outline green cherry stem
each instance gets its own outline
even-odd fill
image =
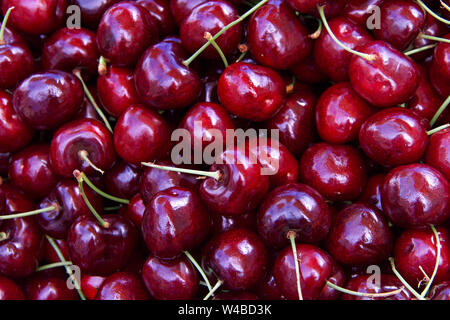
[[[409,291],[419,300],[427,300],[421,296],[418,292],[411,287],[408,283],[401,275],[396,269],[394,260],[391,256],[389,259],[391,266],[393,272],[396,276]]]
[[[205,32],[204,37],[207,41],[211,43],[211,44],[216,50],[220,56],[226,68],[227,67],[230,66],[229,65],[226,57],[223,52],[219,46],[213,38],[210,32]]]
[[[428,40],[436,41],[446,43],[450,43],[450,39],[448,39],[440,37],[430,36],[432,35],[421,34],[420,37]]]
[[[448,11],[450,11],[450,6],[446,4],[443,0],[440,0],[440,2],[441,6],[447,10]]]
[[[7,22],[11,12],[15,7],[9,7],[5,15],[4,16],[1,26],[0,31],[0,45],[4,45],[5,43],[4,38],[4,34]]]
[[[140,163],[144,166],[149,167],[155,168],[168,171],[184,173],[188,174],[195,175],[202,177],[208,177],[213,178],[219,181],[222,177],[222,174],[220,170],[209,172],[211,171],[206,171],[187,169],[175,167],[157,165],[153,163],[144,162]]]
[[[86,150],[82,150],[78,152],[78,156],[84,161],[86,161],[89,165],[90,166],[96,171],[103,175],[104,173],[104,171],[102,170],[92,163],[92,162],[89,158],[89,154]]]
[[[0,241],[3,241],[7,239],[8,237],[6,233],[4,232],[0,232]]]
[[[105,206],[104,211],[114,211],[118,210],[122,208],[122,205],[117,205],[119,206],[106,207]]]
[[[98,72],[100,76],[103,76],[107,74],[107,59],[102,56],[100,56],[99,61],[98,68]]]
[[[421,52],[435,48],[438,45],[436,44],[432,44],[428,45],[414,49],[404,52],[404,54],[408,56]]]
[[[430,122],[430,126],[433,127],[436,122],[441,115],[446,109],[450,103],[450,94],[440,107]]]
[[[223,283],[223,281],[222,280],[218,280],[216,284],[203,299],[204,300],[208,300]]]
[[[299,300],[303,300],[303,295],[302,295],[300,271],[298,258],[297,253],[295,239],[297,234],[293,231],[288,231],[287,236],[287,237],[290,241],[293,255],[295,268],[296,276],[297,290],[299,298]]]
[[[326,282],[327,286],[343,293],[355,296],[366,297],[375,298],[379,298],[388,297],[400,293],[404,288],[403,286],[396,290],[380,293],[364,293],[355,291],[340,287],[335,284],[334,284],[329,281]]]
[[[212,287],[207,276],[206,275],[204,271],[197,262],[194,258],[188,251],[184,251],[184,253],[191,262],[195,267],[198,271],[204,280],[205,283],[209,290],[210,291],[212,291]]]
[[[321,19],[316,19],[319,25],[315,32],[307,36],[311,39],[315,40],[319,38],[322,32],[323,28],[323,23]]]
[[[95,186],[86,175],[85,173],[81,172],[79,174],[80,177],[90,188],[103,197],[112,201],[124,204],[129,204],[130,202],[129,200],[113,196],[104,192]]]
[[[54,205],[44,208],[26,212],[16,214],[4,215],[0,216],[0,220],[6,220],[10,219],[21,218],[35,215],[46,212],[52,211],[57,209],[58,207],[55,203]]]
[[[445,124],[441,126],[428,131],[427,130],[427,135],[431,135],[437,132],[445,129],[449,127],[450,127],[450,124]]]
[[[236,63],[241,61],[246,55],[248,52],[248,46],[245,44],[240,44],[238,47],[238,48],[241,53],[237,60],[235,61]]]
[[[436,250],[437,250],[435,266],[432,275],[422,293],[421,294],[422,297],[425,298],[434,280],[438,270],[441,259],[441,245],[439,236],[437,231],[434,225],[430,225],[431,228],[434,234],[436,241]]]
[[[450,21],[445,19],[441,17],[435,13],[430,9],[420,0],[416,0],[416,3],[425,11],[433,17],[439,21],[445,24],[446,24],[450,25]]]
[[[36,272],[38,272],[50,269],[59,267],[72,265],[72,262],[70,261],[60,261],[62,262],[58,262],[45,265],[41,266],[36,269]]]

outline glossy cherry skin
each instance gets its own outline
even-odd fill
[[[9,300],[25,300],[25,296],[22,290],[15,282],[8,278],[3,276],[0,276],[0,301]]]
[[[142,6],[147,9],[150,14],[154,19],[157,23],[160,36],[165,36],[173,34],[177,31],[177,27],[173,16],[170,10],[170,6],[169,1],[165,0],[137,0],[136,3]]]
[[[105,277],[97,276],[85,275],[87,276],[82,276],[80,285],[81,289],[85,296],[88,300],[94,300],[103,282],[106,278]]]
[[[97,28],[102,16],[107,9],[114,4],[121,0],[69,0],[70,3],[79,7],[81,11],[81,20],[82,24],[92,29],[96,29]]]
[[[302,156],[299,165],[300,177],[300,181],[309,185],[315,189],[326,198],[333,201],[342,200],[351,200],[357,198],[361,193],[366,182],[366,167],[362,156],[358,150],[350,146],[342,145],[332,145],[324,143],[319,143],[310,147]]]
[[[446,98],[450,93],[450,55],[450,44],[444,42],[440,42],[436,47],[434,52],[433,61],[430,70],[430,78],[435,89],[441,96]],[[450,39],[450,34],[447,34],[444,38]]]
[[[271,247],[279,250],[290,243],[286,233],[293,230],[296,234],[296,239],[303,243],[318,243],[327,236],[331,225],[331,212],[324,198],[315,189],[303,184],[293,183],[276,188],[268,194],[263,203],[259,209],[257,219],[258,232],[261,238]]]
[[[96,40],[100,52],[111,64],[121,66],[133,66],[143,51],[158,40],[158,28],[155,22],[147,10],[134,2],[128,1],[121,1],[108,9],[103,15],[98,27]]]
[[[386,175],[384,174],[379,174],[370,176],[365,187],[358,201],[375,207],[382,211],[383,210],[381,202],[381,195],[384,182]]]
[[[200,195],[202,199],[212,211],[224,215],[239,215],[254,210],[261,202],[268,191],[270,182],[267,175],[262,174],[262,167],[240,147],[233,150],[227,150],[218,156],[215,163],[210,167],[210,171],[220,171],[222,177],[218,180],[211,178],[206,178],[200,186]]]
[[[20,212],[25,212],[30,211],[35,209],[35,204],[30,200],[17,188],[8,183],[3,182],[0,186],[0,210],[9,214]]]
[[[398,238],[395,244],[394,251],[394,257],[396,266],[399,272],[413,287],[417,287],[419,283],[425,276],[419,267],[421,267],[427,275],[432,275],[436,263],[437,253],[437,247],[436,237],[429,227],[428,229],[422,230],[405,230]],[[450,280],[450,234],[446,228],[437,228],[438,233],[441,246],[441,256],[437,273],[434,281],[437,283]]]
[[[239,62],[231,65],[225,69],[218,82],[218,95],[221,102],[227,110],[241,118],[256,121],[264,121],[270,119],[282,106],[286,91],[284,83],[281,77],[274,71],[268,68],[248,63]]]
[[[308,30],[303,25],[285,1],[280,3],[269,3],[263,6],[254,13],[249,21],[247,33],[249,50],[253,58],[261,64],[268,67],[276,69],[287,69],[295,65],[308,56],[312,49],[312,42],[308,35]]]
[[[450,300],[450,281],[445,281],[435,286],[431,289],[432,295],[431,299],[434,300]]]
[[[47,275],[38,273],[33,277],[26,282],[25,287],[26,295],[28,300],[79,300],[79,295],[75,289],[69,289],[67,285],[67,279],[54,276],[47,276]]]
[[[212,270],[219,280],[224,282],[223,286],[228,289],[235,290],[248,290],[254,287],[262,281],[268,266],[268,254],[264,245],[257,235],[251,231],[244,229],[233,229],[220,234],[211,239],[205,246],[203,256],[203,264],[206,268],[205,271],[208,272],[208,267]]]
[[[390,171],[385,180],[382,191],[382,206],[387,217],[396,225],[407,228],[414,228],[425,227],[429,224],[439,225],[447,220],[450,216],[450,186],[445,176],[435,169],[425,164],[410,164],[412,165],[400,166]]]
[[[373,15],[374,10],[375,6],[379,6],[386,0],[349,0],[346,5],[342,12],[343,15],[359,25],[366,26],[368,21],[369,17]]]
[[[334,1],[326,0],[287,0],[287,3],[295,10],[301,13],[306,14],[313,14],[318,15],[317,9],[317,5],[324,6],[325,15],[330,18],[335,16],[345,7],[346,1],[338,0]]]
[[[344,81],[348,81],[349,77],[349,67],[350,61],[353,55],[345,50],[334,41],[328,33],[324,31],[316,41],[314,45],[314,58],[317,65],[323,73],[327,75],[331,80],[337,82]],[[356,24],[344,17],[337,17],[329,21],[329,25],[333,33],[343,44],[352,49],[356,48],[367,43],[372,40],[372,36],[367,32],[365,28]]]
[[[180,25],[184,19],[188,16],[193,9],[200,4],[201,4],[207,1],[205,0],[171,0],[170,3],[170,7],[173,17],[174,17],[177,24]]]
[[[34,62],[33,57],[28,47],[24,44],[4,44],[0,45],[0,88],[15,88],[19,83],[33,72],[34,68]]]
[[[5,14],[10,7],[14,7],[11,13],[8,21],[8,25],[26,33],[36,35],[51,33],[57,29],[63,24],[66,13],[67,4],[66,0],[44,0],[34,1],[12,0],[4,0],[1,4],[2,13]]]
[[[79,217],[71,226],[67,237],[67,242],[71,259],[73,263],[79,266],[83,272],[94,274],[102,276],[117,271],[127,265],[129,259],[136,248],[137,242],[137,231],[131,222],[119,215],[106,215],[101,218],[110,224],[109,228],[105,228],[101,227],[95,217],[91,215]]]
[[[370,275],[359,275],[349,280],[344,288],[357,292],[374,294],[375,293],[381,293],[393,291],[398,289],[404,286],[396,276],[389,274],[381,274],[380,277],[381,286],[380,287],[371,282]],[[403,289],[400,293],[386,297],[380,297],[376,298],[372,297],[364,297],[346,294],[342,294],[342,300],[412,300],[413,296],[407,289]]]
[[[425,162],[429,165],[437,169],[446,176],[446,177],[450,182],[450,129],[445,129],[434,134],[430,137],[429,141],[428,148],[425,155]]]
[[[179,42],[171,41],[163,41],[149,48],[141,57],[135,69],[134,78],[137,91],[143,103],[152,108],[157,109],[172,109],[183,108],[193,103],[201,93],[201,83],[197,74],[181,62],[188,57],[186,52]]]
[[[72,177],[74,169],[77,169],[87,174],[92,174],[94,170],[80,155],[80,151],[86,151],[90,161],[99,168],[103,170],[107,170],[113,165],[116,158],[113,145],[113,137],[106,127],[99,121],[91,119],[81,119],[70,122],[59,128],[52,139],[50,153],[50,158],[52,166],[57,174],[67,178]]]
[[[239,18],[238,12],[227,2],[220,0],[207,1],[195,7],[183,21],[180,26],[180,37],[185,48],[191,53],[195,52],[207,42],[204,36],[206,31],[213,35],[220,31],[226,26]],[[215,40],[217,44],[226,56],[234,52],[237,48],[241,41],[243,32],[241,24],[237,24],[223,33],[220,37]],[[209,59],[220,59],[219,54],[213,46],[210,46],[201,53],[201,57]]]
[[[75,179],[61,180],[49,194],[38,204],[38,209],[42,209],[51,206],[56,206],[56,209],[39,214],[36,219],[39,225],[44,231],[47,234],[58,239],[66,239],[69,228],[72,224],[79,216],[90,215],[92,214],[85,202],[83,198],[77,182]],[[101,197],[89,187],[84,188],[85,194],[91,204],[99,214],[103,214],[103,202]]]
[[[44,260],[48,263],[54,263],[61,262],[61,261],[57,253],[52,246],[46,237],[44,240],[44,249],[43,247],[44,255]],[[70,260],[67,244],[65,240],[58,239],[54,239],[56,244],[61,252],[63,256],[66,260]]]
[[[279,289],[274,278],[272,270],[269,270],[268,275],[263,279],[265,280],[261,281],[256,290],[257,295],[263,300],[284,300],[284,298]]]
[[[383,108],[392,106],[406,102],[412,97],[419,83],[420,78],[419,73],[413,62],[399,51],[383,41],[372,41],[362,46],[358,47],[358,51],[365,54],[369,54],[374,56],[374,61],[368,61],[361,57],[354,55],[351,59],[349,69],[349,77],[352,85],[357,93],[371,104],[377,107]]]
[[[128,272],[118,272],[109,276],[103,281],[101,286],[99,289],[95,299],[98,300],[150,300],[150,296],[141,279],[136,275],[132,273]]]
[[[104,178],[106,189],[108,193],[121,198],[129,199],[139,192],[140,177],[141,171],[140,169],[123,161],[118,161],[112,168],[105,173]]]
[[[97,72],[97,62],[99,55],[97,47],[95,33],[87,29],[82,28],[76,29],[62,28],[49,37],[44,44],[42,51],[42,67],[47,70],[56,69],[68,72],[72,72],[73,69],[77,68],[81,70],[83,75],[94,76]]]
[[[373,108],[355,92],[349,83],[343,82],[334,85],[330,87],[322,94],[316,107],[316,126],[319,134],[322,139],[330,143],[341,144],[353,141],[357,139],[361,126],[367,118],[375,112]]]
[[[142,278],[148,290],[153,298],[157,300],[187,300],[192,299],[195,297],[198,290],[199,280],[197,271],[190,261],[185,256],[181,256],[171,260],[164,260],[150,256],[145,263],[142,272]]]
[[[428,136],[419,116],[412,112],[404,108],[394,107],[377,112],[365,121],[361,127],[359,134],[359,141],[362,148],[366,155],[375,162],[384,166],[395,166],[417,162],[421,159],[426,149],[428,140]]]
[[[41,231],[32,217],[27,217],[25,218],[20,218],[5,220],[0,223],[0,231],[6,233],[7,238],[1,241],[0,242],[0,273],[8,277],[16,278],[20,278],[28,276],[34,273],[37,266],[42,237]]]
[[[20,118],[13,109],[11,95],[0,89],[0,152],[6,153],[7,152],[14,152],[20,150],[30,143],[34,134],[34,130],[25,123]]]
[[[132,105],[121,115],[117,122],[114,132],[114,147],[120,157],[128,163],[137,164],[162,158],[166,155],[171,135],[171,131],[164,118],[155,111],[148,109],[141,105]]]
[[[54,70],[34,74],[24,80],[14,92],[13,97],[13,108],[21,118],[31,127],[40,130],[51,130],[74,118],[79,111],[82,103],[84,95],[82,86],[80,82],[74,75],[61,71]]]
[[[239,215],[233,216],[225,216],[221,215],[211,212],[212,228],[212,234],[218,234],[232,229],[241,228],[247,229],[251,230],[256,231],[256,216],[255,212],[251,212]]]
[[[432,36],[441,37],[448,32],[447,26],[430,15],[428,13],[425,17],[425,23],[422,28],[421,33]],[[416,38],[413,43],[413,48],[418,48],[435,43],[431,40],[421,37],[420,33]],[[433,50],[428,50],[411,55],[416,61],[424,60],[429,57],[433,55]]]
[[[118,213],[122,215],[132,222],[140,229],[142,224],[143,218],[145,211],[146,207],[142,199],[141,195],[138,193],[130,199],[130,203],[128,205],[121,208]]]
[[[50,164],[49,155],[50,147],[46,144],[36,144],[24,149],[18,153],[14,154],[11,158],[9,166],[9,176],[13,184],[17,186],[32,198],[39,199],[47,195],[58,182],[58,178]]]
[[[180,187],[173,187],[169,189],[161,191],[154,195],[150,202],[147,206],[142,223],[142,230],[143,236],[148,248],[153,255],[162,258],[173,258],[180,254],[184,251],[193,249],[205,241],[209,233],[211,222],[209,215],[197,194],[189,189]]]

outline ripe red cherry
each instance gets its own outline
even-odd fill
[[[144,282],[152,297],[157,300],[185,300],[192,299],[195,297],[198,290],[199,281],[197,271],[189,260],[185,256],[181,256],[171,260],[163,260],[156,257],[149,257],[145,263],[142,272],[142,277]]]
[[[296,184],[292,183],[276,188],[268,194],[265,200],[259,209],[257,218],[258,232],[266,244],[276,249],[280,249],[289,244],[287,233],[291,231],[295,232],[297,240],[303,243],[318,243],[325,238],[329,231],[331,223],[331,215],[330,210],[324,198],[314,189],[304,184]]]
[[[317,5],[324,6],[325,13],[327,17],[332,17],[337,15],[346,5],[346,1],[340,0],[332,0],[334,1],[326,0],[287,0],[287,3],[295,10],[303,14],[317,14]]]
[[[33,277],[27,280],[25,284],[25,289],[26,295],[28,300],[78,300],[79,298],[77,291],[74,289],[69,289],[67,285],[67,279],[56,276],[50,276],[43,273],[38,273]]]
[[[247,34],[249,49],[253,58],[263,65],[269,67],[277,69],[287,69],[295,65],[308,56],[312,48],[312,42],[308,37],[308,31],[286,3],[282,2],[280,3],[269,3],[263,6],[254,13],[249,22]]]
[[[97,30],[97,44],[100,52],[108,61],[114,65],[123,66],[133,66],[143,51],[158,40],[158,28],[155,22],[147,10],[134,2],[128,1],[121,1],[108,9],[103,15]]]
[[[442,97],[447,97],[450,93],[450,65],[449,61],[450,59],[450,43],[440,42],[435,49],[433,59],[430,70],[430,78],[432,83],[434,87],[437,91]],[[450,39],[450,34],[448,34],[443,38]]]
[[[425,23],[421,31],[422,34],[427,35],[439,37],[444,36],[448,31],[447,26],[433,17],[432,15],[428,14],[425,17]],[[435,43],[434,41],[427,39],[423,38],[420,33],[416,38],[413,43],[413,47],[414,49],[423,47]],[[427,50],[425,51],[417,53],[411,56],[417,61],[425,60],[427,58],[433,55],[434,52],[431,50]]]
[[[143,218],[145,211],[146,207],[142,199],[141,195],[138,193],[130,199],[130,203],[128,205],[121,208],[118,213],[134,223],[138,229],[140,229],[142,224]]]
[[[50,243],[46,237],[44,240],[44,260],[48,263],[54,263],[61,262],[61,261],[57,253],[53,247]],[[65,240],[58,239],[54,239],[54,241],[59,249],[61,253],[66,260],[70,260],[67,244]]]
[[[262,281],[268,266],[268,255],[265,247],[257,235],[249,230],[243,229],[233,229],[220,234],[211,239],[205,246],[203,257],[203,265],[213,271],[219,280],[223,281],[225,288],[233,290],[248,290],[254,287]]]
[[[445,281],[435,286],[431,289],[432,295],[431,299],[434,300],[450,300],[450,281]]]
[[[420,77],[417,69],[411,60],[388,44],[382,41],[372,41],[362,46],[358,47],[358,51],[365,54],[373,55],[374,61],[368,61],[360,56],[354,55],[351,59],[349,70],[349,75],[351,83],[356,92],[374,106],[382,108],[388,107],[407,102],[413,95],[419,83]]]
[[[177,28],[176,24],[169,7],[169,1],[165,0],[137,0],[136,3],[142,6],[147,9],[150,14],[154,19],[158,26],[160,36],[166,36],[172,34],[176,32]]]
[[[33,72],[34,68],[34,62],[32,54],[26,44],[17,43],[15,44],[0,44],[0,88],[15,88],[19,83]]]
[[[121,198],[129,199],[139,192],[139,187],[141,170],[138,168],[123,161],[118,161],[111,169],[107,171],[104,177],[105,184],[107,192],[112,195]]]
[[[359,142],[366,155],[374,161],[384,166],[395,166],[417,162],[421,159],[425,151],[428,140],[428,136],[426,131],[421,122],[421,118],[411,111],[404,108],[396,107],[383,110],[376,113],[364,122],[359,133]]]
[[[101,286],[99,289],[95,299],[98,300],[150,300],[150,296],[141,279],[136,275],[132,273],[128,272],[117,272],[109,276],[103,281]]]
[[[64,177],[72,177],[73,171],[77,169],[87,174],[93,173],[94,169],[90,166],[89,162],[84,159],[83,153],[97,167],[103,170],[109,169],[113,165],[116,158],[114,151],[112,135],[102,123],[96,120],[90,119],[81,119],[70,122],[59,128],[53,138],[51,143],[50,158],[52,166],[56,173]]]
[[[428,148],[425,155],[425,162],[429,165],[437,169],[446,176],[447,179],[450,180],[450,129],[446,129],[435,133],[431,136],[429,141]]]
[[[375,207],[382,211],[383,210],[381,202],[381,194],[386,174],[378,174],[372,176],[368,179],[367,183],[358,201]]]
[[[353,141],[357,139],[361,126],[364,122],[375,110],[355,92],[349,83],[339,83],[330,87],[322,94],[316,107],[316,126],[320,136],[324,140],[330,143],[341,144]]]
[[[218,84],[218,95],[221,102],[226,109],[239,117],[254,121],[264,121],[270,119],[282,106],[286,90],[282,78],[274,71],[268,68],[252,64],[239,62],[241,63],[235,63],[226,68],[220,78]]]
[[[10,214],[18,212],[25,212],[30,211],[35,209],[35,204],[30,200],[17,188],[8,183],[3,182],[0,186],[0,209],[4,212]]]
[[[358,150],[350,146],[342,145],[332,145],[324,143],[319,143],[310,147],[303,155],[301,159],[299,168],[301,181],[313,187],[326,198],[333,201],[342,200],[351,200],[357,198],[361,193],[366,182],[366,166],[362,156]]]
[[[171,0],[170,3],[170,8],[173,15],[175,19],[177,24],[180,25],[183,20],[187,17],[194,8],[200,4],[201,4],[207,1],[205,0]]]
[[[142,223],[142,231],[144,239],[151,253],[160,258],[173,258],[180,254],[186,250],[190,250],[198,246],[207,238],[211,224],[209,214],[204,207],[196,193],[186,188],[178,187],[172,187],[172,188],[158,192],[151,200],[146,209]]]
[[[395,224],[401,227],[410,228],[424,227],[429,224],[433,224],[437,225],[446,221],[450,216],[450,186],[445,176],[435,169],[425,164],[410,164],[412,165],[401,166],[390,171],[385,180],[382,191],[382,206],[387,217]]]
[[[263,281],[259,284],[256,290],[257,295],[263,300],[283,300],[285,299],[281,293],[276,283],[272,270],[269,270],[268,274],[267,275]]]
[[[359,25],[366,26],[368,21],[369,17],[373,15],[375,6],[379,6],[386,0],[349,0],[346,5],[342,13],[343,15]]]
[[[81,20],[82,24],[92,29],[97,28],[101,18],[105,11],[111,6],[121,0],[69,0],[73,5],[77,5],[81,11]]]
[[[326,82],[329,78],[320,70],[315,61],[312,54],[311,54],[295,66],[291,67],[290,70],[295,77],[299,80],[309,84],[316,84]]]
[[[220,0],[207,1],[193,8],[193,9],[180,24],[180,37],[185,48],[191,53],[195,52],[207,42],[204,36],[207,31],[213,36],[220,31],[226,26],[238,18],[238,13],[228,2]],[[216,41],[217,44],[226,56],[234,52],[237,48],[241,41],[243,31],[241,24],[237,24],[223,33]],[[213,46],[210,46],[201,53],[201,57],[209,59],[220,59],[219,54]]]
[[[251,212],[235,216],[225,216],[221,215],[211,212],[212,226],[211,225],[212,230],[212,234],[218,234],[232,229],[241,228],[247,229],[251,230],[256,231],[256,214],[253,212]]]
[[[22,290],[15,282],[8,278],[3,276],[0,276],[0,299],[1,301],[8,300],[25,300],[25,296]]]
[[[373,294],[378,293],[383,293],[397,290],[404,286],[401,282],[396,276],[388,274],[380,274],[380,286],[375,285],[370,278],[370,275],[359,275],[349,280],[346,285],[345,288],[356,292]],[[403,289],[400,293],[386,297],[364,297],[346,294],[342,294],[342,300],[412,300],[413,296],[407,289]]]
[[[104,277],[98,276],[84,275],[86,276],[82,276],[80,285],[83,293],[89,301],[90,300],[94,300],[102,284],[105,279]]]
[[[33,74],[22,82],[14,92],[13,99],[13,106],[18,115],[30,126],[36,129],[43,130],[49,130],[54,129],[73,118],[79,112],[83,99],[84,95],[82,86],[80,82],[74,75],[61,71],[55,70]]]

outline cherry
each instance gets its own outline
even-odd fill
[[[326,82],[329,78],[320,70],[315,61],[312,54],[311,54],[299,63],[289,69],[297,79],[306,83],[312,84],[316,84]]]
[[[424,227],[428,224],[433,224],[438,225],[448,220],[450,213],[450,187],[448,182],[444,175],[430,166],[423,164],[410,164],[412,165],[400,166],[390,171],[385,180],[382,191],[382,206],[387,217],[396,225],[401,227],[412,228]]]
[[[81,11],[81,19],[82,23],[88,27],[93,29],[97,28],[102,16],[107,9],[114,4],[121,0],[69,0],[70,3],[79,7]]]
[[[349,200],[356,199],[361,193],[366,182],[366,167],[362,156],[358,150],[350,146],[344,145],[332,145],[325,143],[319,143],[310,147],[302,156],[299,164],[300,180],[314,188],[326,198],[333,201],[338,200]]]
[[[428,148],[425,155],[425,162],[429,165],[437,169],[446,176],[447,179],[450,180],[450,129],[446,129],[436,133],[431,136],[429,141]]]
[[[434,288],[432,290],[433,294],[431,299],[434,300],[450,300],[450,281],[446,281],[434,286]]]
[[[203,206],[197,194],[189,189],[181,187],[172,187],[172,188],[158,192],[147,205],[142,224],[142,230],[143,236],[148,248],[152,254],[160,258],[173,258],[185,251],[193,249],[202,243],[208,236],[211,223],[209,215]]]
[[[123,66],[133,66],[143,51],[158,40],[158,27],[152,17],[147,10],[134,2],[128,1],[122,1],[111,6],[103,15],[97,29],[97,44],[100,52],[108,61],[114,65]]]
[[[104,177],[105,184],[107,192],[112,195],[118,197],[128,199],[132,197],[139,192],[139,187],[141,171],[140,169],[123,161],[118,161],[111,169],[107,171]]]
[[[256,290],[256,294],[263,300],[284,300],[284,298],[279,289],[274,278],[272,270],[269,270],[268,274],[266,276],[263,281],[259,284]]]
[[[105,279],[104,277],[98,276],[84,275],[86,276],[82,276],[80,285],[82,291],[88,300],[94,300],[102,284]]]
[[[370,176],[365,187],[358,201],[375,207],[382,211],[383,210],[381,202],[381,194],[384,182],[386,175],[384,174],[379,174]]]
[[[337,263],[333,263],[332,266],[331,276],[328,279],[329,282],[338,286],[342,285],[344,284],[346,280],[346,276],[343,270]],[[328,286],[324,286],[320,294],[319,299],[320,300],[338,300],[341,296],[341,292],[327,285]]]
[[[435,46],[435,42],[425,38],[421,36],[423,35],[439,37],[445,35],[447,31],[446,25],[442,23],[429,14],[425,15],[425,23],[423,27],[421,32],[416,38],[413,43],[414,48],[420,48],[428,46]],[[413,57],[416,61],[424,60],[424,59],[429,57],[434,53],[430,49],[422,52],[414,54]]]
[[[10,213],[21,212],[25,212],[33,210],[35,206],[33,202],[23,195],[23,193],[17,188],[8,183],[3,182],[0,186],[0,198],[1,202],[0,204],[0,208],[3,212]]]
[[[221,102],[226,109],[239,117],[254,121],[264,121],[269,119],[281,108],[285,94],[285,86],[281,77],[274,71],[268,68],[247,63],[235,63],[226,68],[220,78],[218,84],[218,95]]]
[[[138,228],[141,228],[142,222],[146,207],[142,199],[141,195],[138,193],[130,199],[130,202],[127,206],[123,207],[119,210],[119,214],[120,214],[125,217],[129,220],[133,222]]]
[[[349,0],[346,5],[342,12],[344,16],[350,19],[354,22],[362,26],[367,26],[368,19],[373,15],[375,6],[380,7],[384,0]]]
[[[177,28],[175,21],[170,10],[169,1],[165,0],[137,0],[136,3],[142,6],[147,9],[150,14],[156,22],[159,28],[159,34],[162,36],[166,36],[175,33]]]
[[[83,88],[81,84],[74,75],[61,71],[53,71],[36,73],[24,80],[14,92],[13,99],[13,108],[21,118],[30,126],[36,129],[43,130],[51,130],[56,128],[70,120],[79,112],[83,99]]]
[[[372,282],[369,275],[359,275],[351,279],[347,282],[346,289],[362,293],[377,294],[394,291],[404,287],[400,281],[394,275],[386,274],[380,274],[380,286],[378,286]],[[394,295],[389,295],[385,297],[364,297],[346,294],[342,295],[342,300],[412,300],[413,296],[408,290],[402,289],[400,292]]]
[[[430,78],[433,85],[436,90],[441,96],[446,97],[450,94],[450,86],[449,82],[450,76],[450,65],[449,61],[450,53],[450,44],[445,42],[440,42],[437,46],[434,52],[433,61],[430,70]],[[448,34],[444,37],[448,40],[450,39],[450,34]]]
[[[106,278],[102,283],[99,289],[95,299],[98,300],[150,300],[150,296],[141,279],[136,275],[132,273],[128,272],[116,272]]]
[[[211,225],[212,230],[212,234],[218,234],[232,229],[241,228],[247,229],[251,230],[256,231],[256,214],[253,212],[251,212],[235,216],[225,216],[221,215],[211,212],[212,226]]]
[[[67,285],[67,279],[59,277],[53,276],[48,276],[44,274],[38,274],[26,281],[25,285],[25,289],[26,295],[28,300],[78,300],[79,297],[75,289],[69,289]]]
[[[91,119],[81,119],[70,122],[59,128],[53,137],[51,144],[50,155],[51,164],[57,174],[67,178],[72,177],[73,172],[76,168],[88,174],[94,172],[93,166],[98,168],[94,170],[104,170],[109,169],[113,165],[116,158],[113,146],[113,139],[111,134],[108,130],[101,122]]]
[[[325,14],[329,17],[333,17],[340,13],[340,12],[345,6],[347,1],[337,0],[332,1],[328,0],[287,0],[287,3],[295,10],[301,13],[306,14],[317,14],[317,5],[324,6]]]
[[[246,229],[233,229],[217,235],[208,242],[205,246],[203,256],[203,264],[206,268],[206,270],[211,269],[219,279],[219,281],[223,281],[224,287],[233,290],[248,290],[253,288],[263,280],[267,268],[268,260],[268,254],[262,242],[256,234]]]
[[[137,232],[134,226],[131,222],[119,215],[106,215],[102,217],[109,226],[108,228],[103,228],[93,216],[81,216],[71,225],[67,238],[67,243],[71,259],[74,264],[79,266],[83,272],[99,275],[99,276],[110,274],[126,266],[132,253],[136,249],[137,239]]]
[[[0,299],[1,301],[6,300],[25,300],[25,296],[22,290],[15,282],[8,278],[3,276],[0,276]]]
[[[44,260],[48,263],[58,263],[62,261],[58,255],[58,254],[49,241],[48,238],[45,238],[44,243]],[[58,239],[54,239],[55,243],[65,260],[70,260],[69,255],[67,244],[65,240]]]

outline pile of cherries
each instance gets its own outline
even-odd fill
[[[446,0],[129,0],[1,0],[2,25],[0,38],[0,299],[50,300],[55,299],[232,299],[407,300],[450,299],[450,124],[450,2]],[[212,131],[226,136],[230,130],[278,131],[279,141],[271,134],[218,152],[212,165],[179,163],[172,134],[182,128],[192,138],[189,159],[205,152],[218,141]],[[81,26],[72,25],[80,12]],[[264,169],[278,169],[264,175]]]

